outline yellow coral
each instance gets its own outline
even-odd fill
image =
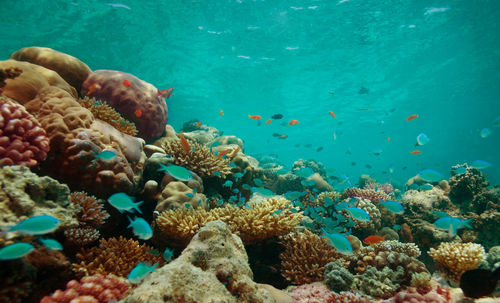
[[[444,242],[439,245],[437,249],[431,248],[429,251],[429,255],[436,261],[438,266],[448,278],[453,281],[458,281],[463,273],[468,270],[475,269],[479,266],[480,262],[484,259],[485,255],[484,247],[482,245],[474,243],[454,243]]]
[[[190,209],[181,209],[169,210],[162,212],[156,221],[160,230],[166,237],[177,240],[183,245],[186,245],[202,226],[211,221],[220,220],[224,221],[228,225],[232,232],[240,236],[240,237],[245,244],[254,243],[270,237],[284,234],[290,231],[298,224],[302,217],[301,213],[291,211],[292,207],[289,200],[282,198],[271,198],[265,201],[249,203],[249,208],[241,208],[231,205],[227,205],[221,208],[212,209],[208,211],[200,208],[194,210]]]
[[[92,98],[85,97],[78,100],[81,105],[89,110],[93,114],[95,118],[102,120],[108,123],[120,131],[124,133],[129,135],[134,136],[138,133],[138,131],[134,123],[122,117],[116,110],[105,103]]]

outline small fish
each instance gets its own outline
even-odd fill
[[[51,250],[63,250],[63,247],[57,240],[45,238],[40,238],[39,241],[45,246]]]
[[[186,138],[185,138],[183,133],[180,133],[178,136],[179,138],[184,151],[187,153],[189,153],[191,149],[189,143]]]
[[[132,86],[130,82],[128,80],[124,80],[122,83],[125,87],[130,88]]]
[[[408,122],[417,118],[418,118],[418,115],[417,114],[413,114],[411,115],[406,118],[406,122]]]
[[[421,154],[421,151],[419,150],[414,150],[410,152],[410,154],[415,155]]]
[[[237,155],[241,148],[242,147],[238,146],[232,151],[232,153],[228,155],[230,156],[228,157],[233,158]]]
[[[392,228],[392,229],[397,230],[401,230],[402,229],[401,225],[397,224],[394,224]]]
[[[174,165],[166,166],[160,163],[161,168],[157,170],[160,171],[164,171],[171,176],[177,180],[186,182],[192,179],[193,179],[193,177],[190,171],[185,168],[181,166]]]
[[[171,88],[158,90],[157,95],[157,97],[162,96],[160,97],[167,98],[167,100],[170,96],[174,96],[173,93],[173,89],[171,85]]]
[[[494,292],[497,284],[500,279],[500,267],[497,267],[493,272],[489,270],[485,269],[478,269],[468,270],[463,273],[460,278],[460,287],[466,297],[473,298],[477,298],[489,296]]]
[[[239,179],[244,176],[244,173],[238,172],[239,173],[234,173],[233,176],[234,177],[236,182],[238,182]]]
[[[8,227],[7,231],[9,232],[13,231],[17,231],[23,234],[40,235],[50,233],[56,230],[60,226],[61,222],[60,220],[52,216],[48,215],[40,215],[38,216],[34,216],[26,219],[13,226]]]
[[[322,145],[321,147],[319,147],[315,150],[318,152],[322,151],[323,149]]]
[[[265,123],[267,125],[271,123],[272,119],[268,119]]]
[[[216,157],[218,159],[224,156],[225,155],[229,154],[232,150],[231,149],[228,149],[224,150],[218,153]]]
[[[158,263],[154,264],[153,266],[149,266],[143,262],[139,262],[132,270],[129,274],[127,278],[132,284],[137,284],[139,283],[147,277],[150,273],[154,272],[156,267],[157,267]]]
[[[310,167],[304,167],[298,170],[294,171],[294,174],[304,178],[308,178],[314,174],[315,173],[313,169]]]
[[[355,162],[351,162],[351,166],[356,166],[357,163]]]
[[[196,125],[198,127],[200,127],[202,123],[201,122],[200,120]]]
[[[276,171],[277,176],[278,175],[283,175],[287,173],[289,171],[284,168],[282,168]]]
[[[123,192],[119,192],[121,193],[116,193],[112,195],[108,198],[108,202],[114,207],[121,213],[125,212],[123,211],[129,212],[133,212],[134,208],[138,213],[142,213],[138,206],[144,202],[142,201],[135,203],[134,204],[132,197]]]
[[[418,174],[420,177],[421,178],[429,182],[437,182],[443,179],[444,178],[442,174],[435,170],[431,169],[425,169],[421,171]]]
[[[264,185],[263,181],[259,178],[254,178],[253,180],[255,185],[259,187],[264,187]]]
[[[281,135],[277,138],[281,139],[285,139],[288,138],[288,135],[284,134]]]
[[[221,115],[219,116],[223,116],[224,114],[223,110],[220,110],[219,114]]]
[[[248,115],[248,119],[249,118],[253,120],[259,120],[263,118],[259,115]]]
[[[425,134],[424,133],[420,133],[416,138],[417,142],[414,147],[424,145],[428,143],[430,141],[429,137]]]
[[[364,88],[363,86],[359,89],[358,94],[367,94],[369,93],[369,89],[365,87]]]
[[[459,174],[459,175],[463,174],[467,172],[467,168],[465,166],[461,166],[461,167],[456,168],[454,171],[455,174]]]
[[[154,255],[159,256],[160,254],[156,249],[152,249],[152,250],[145,251],[148,253]]]
[[[336,121],[337,118],[334,112],[332,111],[328,111],[328,112]]]
[[[427,183],[428,184],[424,184],[420,186],[419,185],[419,189],[423,191],[431,190],[433,187],[432,185]]]
[[[250,190],[251,188],[251,186],[250,185],[245,183],[246,184],[242,184],[242,188],[246,190]]]
[[[449,217],[449,216],[446,212],[442,211],[434,211],[433,214],[434,215],[438,217],[439,218]]]
[[[291,201],[297,200],[298,199],[306,194],[305,192],[293,191],[289,191],[284,194],[285,198]]]
[[[391,137],[388,137],[387,140],[387,142],[390,142],[391,141]]]
[[[290,120],[290,123],[289,121],[288,126],[291,126],[296,125],[300,122],[297,120]]]
[[[347,255],[352,255],[353,252],[352,247],[347,237],[341,234],[337,233],[328,233],[323,227],[322,229],[323,233],[325,234],[321,237],[323,237],[328,239],[328,243],[329,245],[334,247],[339,253]]]
[[[390,211],[395,214],[400,214],[404,213],[404,209],[402,205],[399,202],[395,201],[381,201],[380,204],[381,205],[388,209]]]
[[[252,187],[251,189],[252,193],[256,193],[266,197],[271,197],[275,195],[276,194],[272,191],[268,189],[260,187]]]
[[[482,138],[486,138],[492,133],[491,129],[487,128],[483,128],[480,132],[481,139]]]
[[[275,137],[279,137],[282,135],[278,133],[273,133],[272,136]]]
[[[0,260],[11,260],[20,258],[28,254],[33,250],[34,250],[34,246],[28,243],[24,242],[19,242],[4,247],[0,249]]]
[[[142,117],[143,114],[141,109],[137,109],[134,111],[134,115],[137,117]]]
[[[384,236],[372,235],[371,235],[367,237],[363,240],[363,243],[368,245],[372,245],[383,242],[385,240]]]
[[[222,174],[220,171],[215,171],[214,170],[213,175],[220,177]]]
[[[333,138],[335,142],[337,139],[337,130],[334,130],[333,133]]]
[[[360,208],[354,207],[347,207],[346,209],[353,218],[360,221],[366,222],[370,221],[370,217],[368,213],[364,210]]]
[[[282,212],[282,210],[277,210],[273,212],[271,213],[273,214],[281,214]]]
[[[377,156],[380,155],[382,155],[380,154],[384,151],[380,148],[376,148],[378,149],[374,149],[372,152],[373,154]]]
[[[105,150],[95,155],[96,159],[110,160],[114,159],[117,155],[115,152],[109,150]]]
[[[139,217],[135,217],[133,220],[129,217],[127,216],[129,220],[130,224],[126,227],[128,228],[132,228],[134,233],[138,238],[143,240],[147,240],[151,239],[153,233],[151,228],[149,224],[144,219]]]
[[[171,260],[174,254],[174,250],[172,249],[166,248],[163,254],[163,257],[167,262]]]
[[[474,160],[476,161],[472,161],[469,166],[478,169],[484,169],[488,168],[492,166],[492,164],[486,161],[480,160]]]
[[[93,83],[89,88],[86,94],[87,96],[92,94],[97,90],[101,88],[101,86],[99,84],[95,83]]]
[[[444,217],[440,218],[433,223],[434,226],[439,229],[443,230],[447,230],[451,236],[455,236],[457,234],[457,230],[460,229],[465,228],[472,229],[472,228],[469,224],[469,222],[473,220],[471,219],[463,220],[459,218],[454,217],[450,217],[448,216],[449,217]]]
[[[228,180],[221,186],[226,187],[231,187],[233,184],[233,182],[229,180]]]
[[[369,169],[372,169],[372,166],[369,164],[365,164],[365,167]]]
[[[283,115],[281,114],[276,114],[270,117],[273,119],[278,120],[283,118]]]

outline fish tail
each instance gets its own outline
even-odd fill
[[[142,214],[142,212],[139,207],[144,201],[139,201],[141,202],[137,202],[134,206],[134,207],[137,211],[138,213]]]
[[[131,217],[127,215],[127,217],[130,223],[127,227],[128,228],[132,226],[132,222],[134,221],[130,218]]]
[[[468,223],[470,222],[474,219],[472,218],[465,220],[461,223],[467,228],[472,229],[474,228]]]

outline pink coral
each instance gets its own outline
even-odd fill
[[[447,303],[451,302],[451,295],[449,289],[440,287],[439,285],[427,292],[420,292],[413,289],[398,292],[395,296],[389,299],[382,301],[382,303]]]
[[[331,291],[323,284],[319,283],[313,283],[311,284],[305,284],[297,287],[293,289],[290,293],[294,303],[326,303],[330,295],[335,293]]]
[[[50,296],[45,296],[39,303],[102,303],[117,301],[123,298],[128,294],[129,288],[129,284],[123,280],[112,275],[100,275],[96,275],[83,277],[80,281],[72,280],[67,283],[65,291],[57,290]]]
[[[350,292],[342,292],[339,294],[334,293],[328,298],[327,303],[369,303],[373,302],[369,299],[359,294]]]
[[[30,167],[38,165],[41,161],[45,160],[49,147],[49,140],[44,129],[40,125],[40,124],[33,116],[29,114],[23,106],[12,101],[4,97],[0,97],[0,165],[25,165]]]

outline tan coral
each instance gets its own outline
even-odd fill
[[[217,220],[221,220],[227,223],[232,232],[240,236],[243,242],[247,244],[257,242],[270,237],[284,234],[292,230],[300,221],[303,216],[301,213],[295,213],[291,211],[290,201],[283,198],[272,198],[261,202],[249,203],[249,208],[241,208],[230,205],[208,211],[200,208],[195,210],[182,208],[183,209],[170,210],[162,212],[156,220],[158,226],[164,236],[179,241],[181,245],[186,245],[198,230],[208,222]]]
[[[80,209],[76,216],[76,217],[80,224],[93,226],[97,227],[104,224],[107,218],[109,218],[109,214],[104,208],[102,200],[98,200],[95,196],[89,195],[84,192],[74,192],[70,194],[72,202],[80,207]]]
[[[437,249],[431,248],[429,251],[429,255],[436,261],[438,266],[443,272],[447,278],[453,281],[458,281],[463,273],[468,270],[476,269],[485,257],[485,251],[482,245],[474,243],[461,243],[441,242]]]
[[[161,196],[158,201],[155,211],[161,212],[170,209],[174,209],[182,207],[186,207],[186,204],[193,208],[200,208],[208,209],[207,199],[205,195],[194,191],[184,183],[179,181],[173,181],[168,183],[162,191]]]
[[[390,196],[388,195],[384,192],[380,190],[376,191],[371,189],[349,188],[348,188],[343,192],[343,197],[351,197],[366,199],[370,200],[373,203],[379,203],[381,199],[382,200],[390,200]]]

